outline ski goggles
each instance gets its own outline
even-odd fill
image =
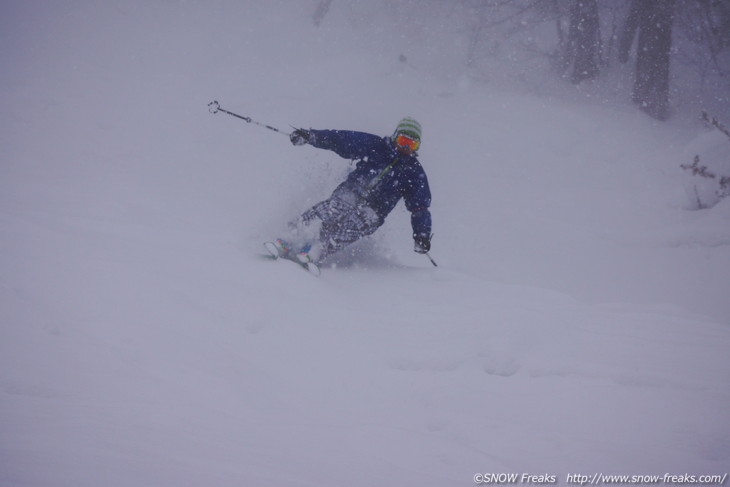
[[[416,151],[420,145],[420,141],[407,136],[402,134],[398,134],[395,139],[396,145],[400,147],[407,147],[412,151]]]

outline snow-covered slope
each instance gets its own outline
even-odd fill
[[[551,474],[564,484],[568,474],[723,474],[730,463],[728,346],[730,342],[730,201],[704,211],[690,211],[679,165],[688,162],[685,149],[701,130],[680,117],[660,125],[627,106],[534,96],[477,84],[460,74],[443,26],[414,25],[402,29],[372,6],[334,3],[328,20],[316,29],[309,20],[315,1],[136,3],[81,2],[31,2],[3,7],[1,35],[4,72],[0,86],[3,110],[0,156],[0,486],[397,485],[471,485],[477,472]],[[356,246],[357,256],[340,255],[318,280],[288,263],[263,260],[261,242],[281,233],[287,220],[326,196],[347,171],[349,162],[310,147],[293,147],[281,135],[205,109],[214,98],[228,109],[279,127],[345,128],[388,134],[401,116],[413,115],[425,126],[421,156],[433,190],[435,268],[412,250],[407,212],[401,205],[375,237]]]

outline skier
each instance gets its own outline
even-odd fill
[[[314,229],[315,238],[304,243],[296,258],[303,264],[310,262],[317,264],[327,256],[358,240],[375,232],[402,197],[410,214],[415,253],[427,253],[431,246],[431,215],[429,210],[431,195],[427,178],[424,170],[416,157],[421,138],[421,125],[412,118],[406,117],[401,120],[392,135],[383,137],[368,133],[342,130],[315,130],[296,129],[289,137],[294,146],[308,144],[318,148],[330,150],[344,158],[358,161],[343,183],[338,185],[329,198],[315,205],[290,224],[295,236],[306,235],[308,229]],[[295,250],[284,239],[278,239],[276,244],[280,253],[287,254]]]

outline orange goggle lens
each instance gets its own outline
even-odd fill
[[[401,147],[407,147],[413,151],[416,151],[420,145],[420,141],[416,140],[404,135],[398,135],[395,140],[396,144]]]

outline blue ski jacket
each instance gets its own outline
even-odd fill
[[[394,147],[389,137],[384,137],[362,132],[339,130],[311,130],[309,143],[315,147],[332,151],[344,158],[358,161],[355,168],[337,189],[348,189],[361,197],[360,202],[373,209],[382,223],[402,197],[407,209],[411,214],[411,222],[414,236],[431,236],[431,215],[429,209],[431,202],[431,195],[426,173],[415,155],[401,155]]]

